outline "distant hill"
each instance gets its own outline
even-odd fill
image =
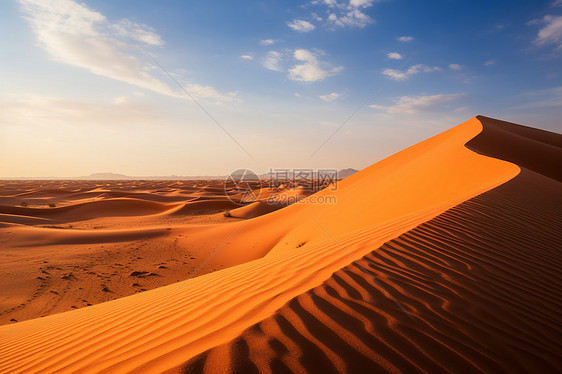
[[[0,180],[222,180],[227,178],[227,175],[186,176],[179,176],[175,175],[167,176],[130,176],[123,174],[107,172],[101,172],[97,173],[94,173],[87,176],[71,177],[0,177]],[[337,170],[337,179],[343,179],[359,171],[351,168]],[[269,173],[264,173],[258,176],[262,179],[270,179],[271,177]],[[293,173],[289,171],[287,178],[292,179]],[[321,169],[316,169],[313,173],[313,177],[317,177],[317,170],[323,170]],[[284,179],[280,174],[276,178],[274,174],[273,179]],[[324,171],[324,175],[331,174]]]
[[[86,177],[83,177],[83,179],[104,180],[127,180],[134,179],[134,178],[123,174],[104,172],[106,173],[93,173]]]
[[[346,169],[342,169],[338,171],[338,177],[339,179],[343,179],[352,175],[360,171],[352,168],[348,168]]]

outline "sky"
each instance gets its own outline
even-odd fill
[[[282,168],[363,168],[479,114],[562,133],[562,0],[539,1],[381,0],[243,1],[148,1],[9,0],[0,2],[0,177],[70,177],[106,171],[136,176],[173,175],[225,175],[236,169],[247,168],[260,173]]]

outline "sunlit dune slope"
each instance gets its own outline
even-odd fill
[[[282,208],[286,205],[282,204],[270,204],[266,202],[262,201],[257,201],[252,203],[232,210],[227,213],[232,217],[241,218],[254,218],[274,211]]]
[[[206,240],[210,246],[218,247],[228,238],[220,252],[212,259],[213,263],[230,266],[256,259],[268,254],[283,253],[303,246],[313,246],[323,242],[332,242],[330,235],[336,236],[412,215],[396,233],[406,230],[467,199],[502,183],[516,175],[520,169],[515,165],[482,157],[462,146],[482,130],[481,122],[474,118],[462,124],[385,159],[341,181],[335,190],[325,189],[302,202],[271,214],[259,217],[249,222],[235,223],[239,228],[224,226],[214,227],[184,239],[185,242]],[[229,235],[236,230],[236,235],[230,239]]]
[[[519,173],[519,167],[511,163],[476,154],[463,145],[480,133],[482,126],[478,119],[472,119],[456,127],[394,155],[344,180],[335,191],[325,190],[309,198],[332,194],[338,199],[336,204],[299,204],[253,219],[216,227],[210,226],[190,235],[185,241],[214,240],[219,250],[211,260],[236,266],[187,281],[88,308],[0,327],[0,372],[51,372],[55,371],[106,372],[140,371],[157,372],[174,368],[207,349],[227,342],[250,326],[269,317],[290,300],[325,282],[335,272],[367,254],[384,243],[433,218],[454,206],[506,182]]]
[[[321,285],[292,299],[271,316],[248,328],[225,344],[213,348],[191,359],[177,370],[187,373],[332,372],[369,373],[384,372],[446,372],[465,373],[476,372],[499,373],[505,372],[554,373],[562,371],[562,315],[562,262],[560,246],[562,242],[562,196],[560,183],[525,168],[521,174],[504,184],[458,205],[435,218],[387,242],[361,259],[336,272]]]

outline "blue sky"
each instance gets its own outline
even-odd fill
[[[129,1],[13,0],[0,3],[2,43],[0,65],[1,82],[0,176],[76,176],[105,171],[136,175],[218,175],[246,166],[261,173],[272,168],[362,168],[415,143],[480,114],[560,132],[562,113],[562,1],[406,1],[402,0],[231,1]],[[177,85],[176,81],[196,99],[196,103]]]

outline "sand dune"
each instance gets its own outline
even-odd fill
[[[229,211],[229,215],[232,217],[249,219],[264,215],[272,212],[282,208],[286,206],[285,204],[272,204],[261,201],[257,201],[255,202]]]
[[[485,124],[482,136],[479,136],[467,143],[467,147],[479,153],[511,162],[519,166],[536,172],[558,181],[562,181],[562,137],[547,131],[510,123],[478,115],[479,120]]]
[[[220,224],[151,228],[169,232],[179,249],[196,247],[210,256],[209,267],[229,267],[196,278],[89,307],[0,327],[0,372],[174,372],[330,371],[366,370],[371,371],[560,371],[561,354],[555,339],[561,334],[559,311],[562,303],[559,253],[560,233],[560,183],[555,181],[556,169],[541,166],[541,161],[554,162],[558,156],[557,141],[542,139],[561,135],[538,133],[526,127],[504,132],[484,117],[476,118],[403,151],[343,180],[335,191],[327,189],[310,196],[306,201],[255,218]],[[494,142],[501,142],[506,136],[514,147],[527,146],[531,151],[513,152],[510,146],[492,158],[484,155]],[[337,204],[311,203],[314,198],[336,196]],[[9,230],[47,230],[15,226]],[[154,217],[174,216],[164,211]],[[539,154],[538,162],[528,157]]]
[[[182,206],[170,213],[177,215],[199,213],[197,214],[209,213],[213,213],[224,212],[230,209],[234,209],[240,206],[229,200],[225,200],[223,196],[223,198],[219,200],[210,200],[192,201],[182,205]]]
[[[552,373],[562,371],[562,348],[559,343],[562,330],[560,311],[562,304],[562,262],[559,245],[562,241],[560,183],[525,169],[514,180],[460,204],[435,218],[386,243],[358,261],[336,272],[321,285],[292,299],[271,316],[248,328],[229,342],[206,351],[191,359],[177,371],[189,373],[204,372],[323,372],[515,372]]]
[[[178,207],[178,205],[170,205],[143,200],[128,198],[115,198],[113,199],[101,200],[93,202],[89,202],[60,207],[46,208],[31,208],[7,206],[0,206],[0,213],[34,217],[51,216],[62,218],[67,218],[71,221],[96,217],[123,216],[134,216],[160,213]]]
[[[412,226],[398,228],[394,235],[399,234],[461,202],[511,179],[520,170],[516,165],[498,160],[480,156],[462,146],[481,131],[482,126],[477,119],[473,119],[383,160],[341,181],[336,190],[325,189],[314,195],[314,199],[323,203],[309,203],[305,200],[273,213],[262,216],[245,223],[235,223],[241,227],[236,235],[228,240],[221,251],[210,262],[217,265],[232,266],[277,253],[286,253],[296,249],[300,251],[303,245],[310,247],[333,241],[326,232],[335,237],[376,225],[382,225],[393,220],[416,215],[410,222]],[[233,230],[227,225],[212,228],[208,243],[217,248]]]

